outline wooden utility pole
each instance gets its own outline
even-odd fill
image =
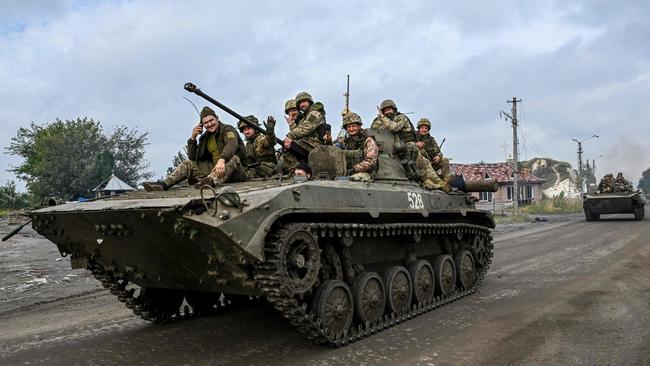
[[[511,115],[511,119],[513,131],[513,169],[512,167],[513,175],[513,214],[516,215],[518,211],[519,188],[518,183],[518,147],[517,128],[518,124],[517,115],[517,103],[522,101],[513,96],[512,100],[507,101],[508,103],[512,103]]]

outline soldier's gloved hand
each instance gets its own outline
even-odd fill
[[[273,116],[269,116],[268,115],[267,120],[264,124],[265,128],[269,131],[274,131],[275,125],[276,125],[276,121],[274,117]]]

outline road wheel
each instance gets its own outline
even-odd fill
[[[350,328],[353,319],[354,309],[352,294],[348,285],[344,282],[340,280],[331,280],[325,282],[319,289],[316,296],[317,300],[315,308],[315,313],[321,320],[329,333],[338,334]]]
[[[402,266],[394,266],[389,268],[384,277],[384,281],[386,289],[388,310],[398,314],[408,310],[411,304],[412,298],[412,284],[409,272]]]
[[[585,217],[586,221],[594,221],[592,217],[592,214],[590,210],[584,210]]]
[[[359,322],[363,324],[367,323],[371,323],[380,319],[383,315],[385,311],[386,301],[385,290],[383,282],[381,278],[377,273],[371,272],[363,272],[355,279],[352,290],[354,300],[355,314]]]
[[[463,289],[470,289],[474,284],[476,280],[476,275],[475,268],[474,259],[472,255],[468,250],[462,250],[456,254],[455,258],[456,274],[458,281],[459,286]]]
[[[280,270],[281,281],[287,290],[292,294],[302,294],[311,289],[317,279],[320,268],[320,256],[321,252],[316,239],[305,225],[296,224],[288,226],[280,232],[280,241],[278,258],[279,260],[278,266]]]
[[[644,208],[642,207],[640,208],[635,209],[634,215],[634,219],[637,221],[641,221],[644,220],[645,212]]]
[[[414,302],[418,304],[425,303],[433,299],[435,287],[435,280],[432,266],[427,260],[415,260],[409,267],[409,271],[413,284],[413,290]]]
[[[439,255],[436,259],[433,266],[438,293],[443,296],[449,295],[454,292],[456,284],[456,271],[454,263],[450,255]]]

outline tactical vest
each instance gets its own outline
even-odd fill
[[[424,142],[425,144],[424,149],[429,159],[431,159],[439,153],[439,150],[434,142],[434,141],[433,137],[429,134],[425,135],[424,136],[418,133],[416,134],[417,138],[417,142]]]
[[[358,134],[354,136],[350,136],[344,140],[344,145],[343,150],[356,150],[363,149],[365,141],[368,136],[367,130],[361,129]]]

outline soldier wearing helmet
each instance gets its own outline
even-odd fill
[[[277,162],[274,147],[276,140],[274,132],[275,124],[275,120],[273,116],[269,116],[265,122],[266,134],[262,134],[249,125],[253,124],[259,127],[259,123],[256,117],[251,115],[246,117],[247,122],[241,120],[238,124],[239,131],[243,133],[246,140],[245,153],[246,151],[246,174],[248,178],[260,178],[272,176],[276,171]]]
[[[373,122],[371,126],[372,129],[388,129],[396,135],[400,137],[400,140],[404,143],[415,142],[415,129],[407,116],[399,112],[395,103],[393,100],[389,99],[382,101],[378,109],[378,115]]]
[[[628,191],[633,191],[633,187],[632,184],[625,179],[622,172],[619,172],[616,177],[614,181],[614,190],[617,191],[623,192]]]
[[[296,127],[296,122],[299,116],[299,110],[294,99],[290,99],[285,102],[285,109],[284,107],[285,115],[285,120],[286,120],[290,130],[291,130]]]
[[[290,123],[290,130],[287,134],[283,142],[284,149],[288,149],[292,142],[295,142],[310,152],[315,147],[323,144],[323,138],[326,132],[324,129],[325,121],[325,111],[322,103],[318,102],[314,103],[312,96],[306,92],[301,92],[296,95],[295,102],[299,113],[297,117],[293,122],[293,128]],[[285,150],[283,157],[284,168],[288,171],[292,171],[298,163],[298,159],[290,151]],[[290,111],[285,104],[285,110],[291,117]],[[291,122],[288,118],[287,122]]]
[[[416,145],[426,158],[430,160],[433,169],[441,172],[440,175],[445,181],[449,182],[450,176],[449,160],[443,157],[441,150],[434,137],[430,136],[431,122],[426,118],[421,118],[417,124]]]
[[[371,181],[373,173],[377,169],[377,165],[379,150],[378,146],[373,137],[369,135],[367,130],[362,128],[362,121],[359,115],[349,110],[343,117],[342,127],[346,129],[347,135],[343,142],[343,148],[346,157],[347,165],[351,167],[350,176],[350,180],[361,181]]]

